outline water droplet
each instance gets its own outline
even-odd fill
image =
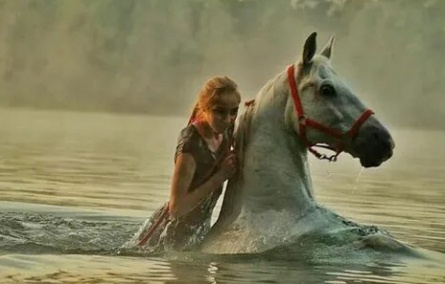
[[[331,177],[332,173],[332,163],[329,163],[328,166],[327,173],[327,177]]]
[[[352,194],[355,194],[355,190],[356,191],[358,187],[358,183],[361,176],[364,170],[364,166],[363,168],[362,166],[358,174],[353,187]]]

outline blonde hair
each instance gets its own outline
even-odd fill
[[[198,98],[191,115],[189,122],[190,123],[197,118],[199,118],[205,110],[211,109],[215,104],[220,96],[230,94],[235,94],[242,100],[236,84],[233,80],[226,76],[209,78],[203,86],[199,93]]]

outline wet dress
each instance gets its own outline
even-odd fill
[[[157,209],[147,221],[143,225],[130,243],[132,242],[141,248],[159,251],[173,250],[188,250],[199,244],[210,230],[211,220],[212,213],[218,199],[222,192],[222,184],[212,192],[205,200],[184,216],[179,218],[174,219],[168,212],[168,202],[163,206]],[[189,153],[194,157],[196,165],[196,169],[189,188],[189,192],[191,192],[207,181],[217,171],[217,164],[228,152],[230,142],[228,131],[224,132],[222,143],[216,152],[212,152],[198,131],[195,125],[191,124],[182,130],[178,139],[175,156],[175,161],[180,154]]]

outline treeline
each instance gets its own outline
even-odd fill
[[[218,74],[225,74],[235,79],[246,97],[250,98],[270,78],[297,57],[304,38],[315,29],[320,33],[320,45],[334,32],[337,38],[334,56],[334,64],[363,98],[395,124],[427,127],[442,127],[445,120],[444,84],[445,66],[442,51],[445,45],[445,1],[421,0],[272,0],[64,0],[0,0],[0,104],[7,106],[28,106],[50,108],[167,114],[183,114],[188,112],[197,91],[207,77]]]

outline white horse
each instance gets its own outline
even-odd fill
[[[312,148],[316,144],[322,144],[337,153],[329,159],[335,160],[338,153],[344,151],[359,159],[363,167],[376,167],[392,156],[394,144],[390,134],[385,128],[337,74],[330,62],[331,52],[334,39],[333,36],[319,55],[315,55],[316,49],[316,33],[312,33],[305,42],[301,61],[292,65],[267,83],[259,92],[253,105],[247,108],[240,120],[236,136],[240,166],[239,175],[229,180],[219,218],[203,243],[200,251],[211,253],[260,253],[276,248],[322,236],[338,237],[337,241],[377,247],[402,248],[403,245],[374,226],[361,226],[345,219],[319,205],[314,198],[313,189],[307,155],[308,149],[322,159],[327,157],[319,154]]]

